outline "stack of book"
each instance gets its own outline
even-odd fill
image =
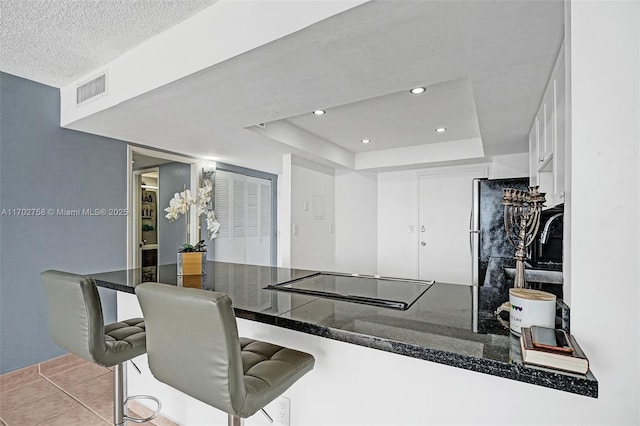
[[[587,358],[577,343],[574,337],[562,330],[543,327],[533,326],[528,328],[522,327],[520,342],[522,351],[523,363],[530,364],[582,374],[586,374],[589,369],[589,363]]]

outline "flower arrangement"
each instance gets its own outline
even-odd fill
[[[165,208],[166,215],[165,216],[170,222],[174,222],[181,214],[187,214],[191,206],[195,206],[197,218],[204,214],[206,217],[207,230],[209,239],[215,239],[219,231],[220,225],[216,218],[214,210],[208,210],[208,206],[211,201],[211,196],[213,189],[212,183],[207,179],[202,187],[197,189],[195,197],[190,190],[186,189],[179,193],[175,193],[173,198],[170,200],[169,207]],[[204,240],[193,246],[189,244],[185,244],[180,252],[206,251]],[[189,215],[187,215],[187,233],[188,231]]]

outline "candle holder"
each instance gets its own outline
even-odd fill
[[[516,265],[514,288],[526,288],[524,260],[526,259],[526,248],[530,246],[534,240],[539,228],[541,208],[544,207],[545,197],[545,193],[540,193],[537,186],[533,186],[527,191],[518,190],[511,188],[503,188],[504,224],[508,240],[516,249],[515,255]]]

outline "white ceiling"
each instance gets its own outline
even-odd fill
[[[157,34],[214,4],[217,0],[6,0],[0,0],[0,67],[2,71],[55,87],[61,87],[89,73]]]
[[[285,120],[294,125],[342,147],[351,152],[363,152],[441,142],[478,138],[480,134],[472,88],[469,80],[465,78],[427,86],[427,92],[417,95],[411,94],[409,88],[392,94],[326,109],[325,115],[316,115],[308,112]],[[441,127],[448,129],[443,133],[438,133],[434,130]],[[361,139],[370,139],[368,144],[361,143]]]
[[[73,123],[72,128],[162,149],[279,173],[282,154],[291,153],[322,162],[322,154],[247,130],[258,124],[285,120],[348,152],[401,147],[480,135],[486,156],[524,152],[528,150],[527,135],[563,38],[563,0],[478,1],[371,1],[319,22],[304,29]],[[429,86],[430,92],[413,97],[406,90],[416,86]],[[319,107],[331,112],[317,120],[309,112]],[[444,135],[434,135],[432,127],[441,125],[449,129]],[[358,142],[364,137],[374,140],[368,147]],[[365,132],[375,136],[361,136]]]

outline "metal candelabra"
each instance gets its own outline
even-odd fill
[[[504,222],[505,228],[508,240],[516,249],[515,255],[516,265],[516,271],[514,285],[515,288],[522,288],[526,287],[524,261],[526,257],[526,249],[533,242],[538,231],[540,220],[540,213],[545,201],[545,193],[540,193],[537,186],[533,186],[527,191],[518,190],[511,188],[503,188]]]

